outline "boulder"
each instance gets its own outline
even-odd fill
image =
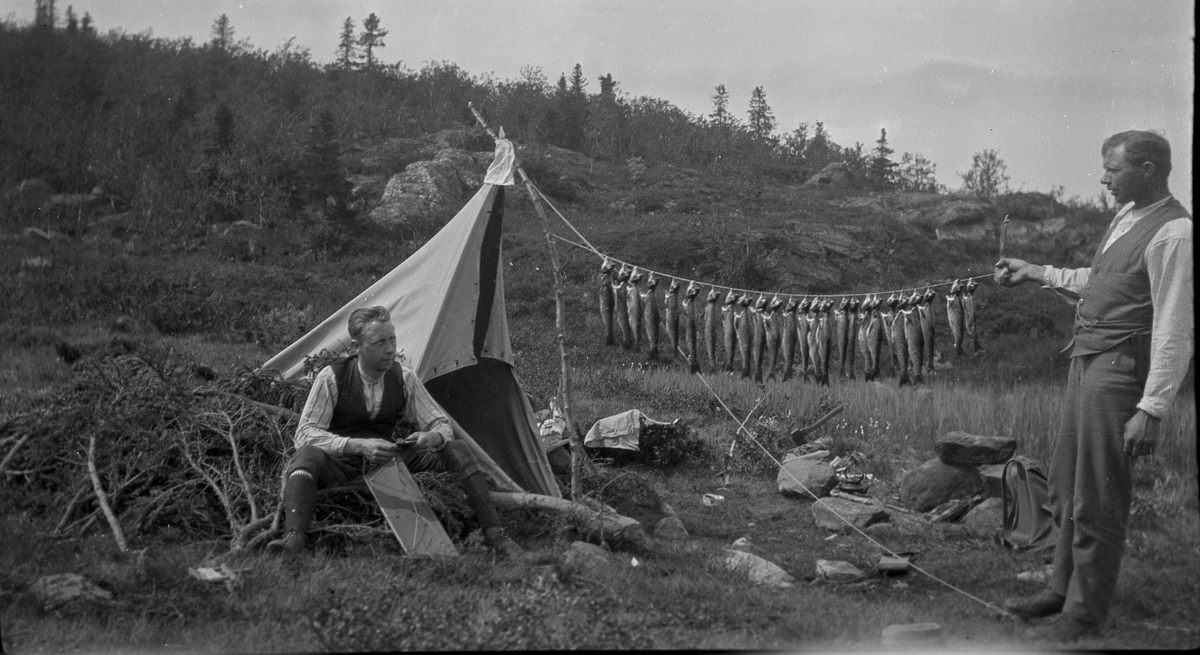
[[[791,587],[795,578],[777,565],[753,554],[738,550],[726,549],[721,562],[727,569],[744,572],[752,583],[785,588]]]
[[[844,521],[838,518],[840,516],[860,530],[872,525],[888,521],[890,516],[883,506],[875,503],[869,504],[863,504],[839,498],[822,498],[813,503],[812,512],[818,526],[824,529],[836,532],[842,532],[850,529]]]
[[[809,178],[805,183],[807,185],[825,185],[837,187],[854,187],[859,185],[859,182],[853,173],[843,162],[833,162],[824,167],[821,171]]]
[[[653,529],[653,534],[659,538],[670,541],[680,541],[689,539],[689,535],[685,527],[679,518],[672,516],[666,516],[657,523]]]
[[[1017,443],[1017,439],[1010,437],[972,435],[961,431],[956,431],[947,434],[936,440],[933,447],[935,452],[943,463],[975,466],[989,464],[1002,464],[1014,455]]]
[[[777,486],[780,493],[789,496],[807,498],[820,498],[828,495],[837,483],[836,474],[832,467],[820,461],[792,457],[786,458],[777,475]]]
[[[968,466],[946,464],[937,457],[907,472],[900,481],[902,503],[920,512],[925,512],[935,508],[950,500],[961,498],[967,498],[983,491],[984,487],[983,479],[976,468]]]
[[[973,531],[984,533],[993,533],[1002,526],[1002,518],[1003,504],[1001,498],[988,498],[973,508],[962,518],[962,523]]]
[[[369,215],[372,220],[385,225],[403,224],[413,217],[427,214],[431,211],[441,209],[450,210],[456,208],[464,196],[465,188],[453,165],[443,161],[422,161],[410,164],[403,173],[394,176],[389,180],[378,205]]]
[[[433,161],[449,164],[455,169],[461,181],[469,192],[477,191],[482,185],[487,166],[479,164],[477,160],[470,152],[457,148],[447,148],[438,152]]]
[[[1002,481],[1003,471],[1005,464],[990,464],[977,467],[985,483],[985,489],[988,496],[995,498],[1002,498]]]

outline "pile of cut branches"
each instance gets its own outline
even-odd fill
[[[297,417],[285,408],[302,403],[307,391],[306,385],[248,371],[214,386],[197,387],[192,365],[168,350],[145,346],[137,354],[79,359],[69,381],[54,394],[42,396],[20,411],[0,418],[0,504],[7,512],[59,517],[51,533],[62,537],[107,528],[123,552],[135,541],[152,536],[195,539],[228,538],[231,551],[257,547],[279,530],[281,518],[280,497],[282,471],[291,452]],[[457,491],[433,474],[416,474],[452,535],[469,513]],[[361,492],[355,501],[350,493],[320,512],[327,525],[380,524],[378,511]]]

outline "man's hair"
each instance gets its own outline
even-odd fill
[[[361,334],[367,325],[373,322],[386,322],[390,321],[390,315],[386,307],[378,305],[372,307],[355,309],[351,314],[348,321],[348,329],[351,339],[356,341],[360,339]]]
[[[1101,151],[1102,156],[1107,154],[1112,150],[1123,145],[1125,149],[1125,154],[1128,161],[1136,166],[1140,166],[1147,162],[1153,163],[1155,167],[1155,176],[1164,180],[1168,177],[1171,170],[1171,151],[1169,143],[1166,138],[1156,132],[1132,130],[1113,135],[1104,141]]]

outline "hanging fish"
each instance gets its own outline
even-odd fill
[[[741,358],[741,365],[740,374],[742,378],[749,378],[751,373],[752,320],[749,310],[751,300],[747,294],[739,295],[738,307],[735,311],[735,327],[737,334],[737,340]]]
[[[934,373],[934,361],[935,329],[936,316],[932,302],[937,294],[928,286],[918,305],[918,310],[922,333],[922,340],[924,348],[923,357],[925,364],[925,371],[930,374]]]
[[[949,292],[946,296],[948,321],[955,349],[956,355],[963,356],[963,334],[964,330],[963,313],[963,306],[961,294],[962,288],[960,280],[956,279],[952,284]]]
[[[794,363],[797,325],[796,311],[799,304],[794,298],[789,298],[783,311],[779,327],[782,355],[782,371],[781,378],[784,382],[790,379]]]
[[[626,296],[630,334],[632,338],[632,348],[640,351],[642,327],[642,309],[641,296],[638,286],[644,276],[635,265],[626,284]]]
[[[670,349],[670,358],[674,359],[678,356],[680,344],[679,335],[680,324],[679,319],[679,299],[678,295],[680,280],[672,279],[669,285],[664,298],[664,312],[665,328]]]
[[[872,382],[878,375],[878,358],[880,342],[882,338],[882,322],[876,310],[877,304],[877,299],[868,297],[861,303],[859,315],[859,348],[863,356],[864,380]]]
[[[809,336],[813,326],[812,313],[812,304],[817,301],[806,298],[799,303],[797,310],[797,345],[800,357],[800,374],[803,380],[810,379],[812,364],[812,355]]]
[[[890,344],[892,346],[893,360],[896,365],[898,384],[903,385],[911,382],[908,372],[909,366],[907,343],[902,314],[903,310],[907,308],[907,300],[902,297],[898,297],[891,313],[891,319],[890,332],[892,336]]]
[[[627,350],[631,348],[632,339],[629,333],[629,325],[626,283],[629,277],[630,272],[623,263],[620,269],[613,278],[612,287],[614,299],[615,321],[620,334],[622,347]]]
[[[767,343],[767,332],[763,323],[763,311],[767,304],[767,299],[760,293],[757,300],[750,307],[750,329],[751,333],[750,352],[750,378],[756,382],[763,382],[763,349]]]
[[[783,301],[776,296],[768,303],[763,315],[763,321],[766,343],[763,364],[763,379],[776,379],[774,374],[778,358],[781,338],[781,308]]]
[[[726,357],[724,371],[732,373],[734,370],[735,354],[736,350],[735,311],[735,306],[737,302],[737,296],[731,288],[728,292],[721,308],[722,318],[724,352]]]
[[[614,344],[614,335],[612,322],[614,305],[614,297],[612,282],[614,265],[609,258],[605,257],[602,263],[598,277],[598,289],[601,322],[604,333],[604,344],[610,346]]]
[[[833,330],[833,347],[835,351],[832,356],[837,363],[839,377],[846,378],[846,371],[847,347],[849,340],[847,308],[849,303],[848,298],[843,297],[833,310],[831,322]]]
[[[901,313],[904,324],[904,332],[908,353],[908,362],[911,368],[910,377],[912,382],[918,384],[923,382],[923,338],[917,306],[920,296],[915,292],[906,299],[906,306]]]
[[[830,353],[833,338],[832,334],[833,328],[831,315],[832,301],[826,299],[821,302],[816,319],[815,329],[810,332],[810,337],[814,342],[812,346],[817,381],[827,387],[829,383]]]
[[[962,295],[963,318],[966,340],[972,344],[973,354],[983,351],[979,342],[976,326],[976,318],[974,292],[978,286],[977,280],[968,280]]]
[[[684,339],[686,343],[689,368],[690,373],[699,373],[699,365],[697,337],[698,327],[698,321],[696,303],[696,297],[701,289],[694,281],[690,281],[681,303],[682,318],[684,333]]]
[[[705,348],[709,363],[709,369],[712,373],[717,371],[716,345],[720,318],[720,309],[718,303],[721,296],[715,287],[710,287],[704,311],[704,330]]]
[[[648,359],[657,359],[658,353],[660,330],[660,302],[656,290],[659,280],[652,272],[647,281],[647,290],[641,293],[641,300],[643,308],[643,321],[647,335],[649,348]]]
[[[858,310],[860,303],[859,298],[851,298],[848,303],[846,309],[847,325],[847,337],[845,363],[845,367],[847,375],[850,379],[855,379],[855,363],[856,353],[858,349],[857,345],[859,340],[858,335]]]

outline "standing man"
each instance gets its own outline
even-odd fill
[[[323,368],[315,377],[294,438],[297,449],[288,464],[284,490],[285,536],[268,544],[268,550],[293,556],[304,550],[318,490],[351,482],[366,472],[399,456],[409,471],[452,471],[457,473],[463,491],[483,531],[485,546],[502,557],[513,558],[522,556],[521,548],[505,535],[489,495],[485,476],[466,442],[454,439],[450,423],[412,370],[395,361],[397,337],[385,306],[355,309],[348,319],[349,336],[357,354]],[[390,438],[401,418],[420,429],[398,445]]]
[[[1032,598],[1007,600],[1005,608],[1026,619],[1063,613],[1058,621],[1031,629],[1027,635],[1040,640],[1071,641],[1097,633],[1107,619],[1117,583],[1132,495],[1132,471],[1135,458],[1154,453],[1162,421],[1187,371],[1194,344],[1192,228],[1191,214],[1169,193],[1170,147],[1166,139],[1154,132],[1127,131],[1108,138],[1101,148],[1104,172],[1101,179],[1120,208],[1098,248],[1090,268],[1062,269],[1002,257],[995,266],[995,281],[1009,288],[1032,280],[1069,298],[1077,305],[1073,341],[1068,346],[1071,362],[1064,413],[1049,470],[1050,499],[1059,537],[1054,556],[1054,570],[1047,589]]]

